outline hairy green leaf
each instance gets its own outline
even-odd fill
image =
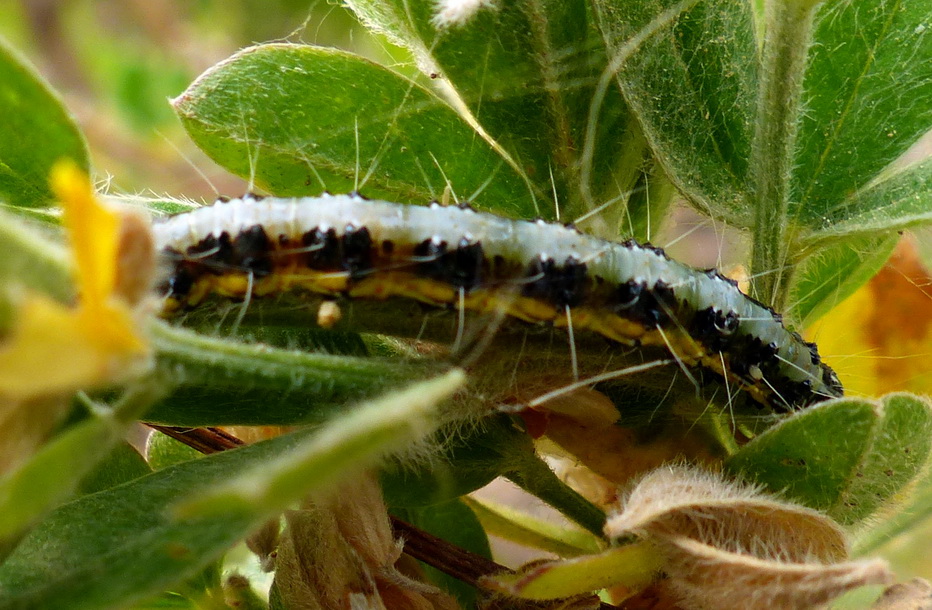
[[[260,344],[251,344],[209,337],[161,323],[151,325],[151,340],[158,354],[158,365],[177,385],[172,394],[157,404],[147,413],[147,420],[169,425],[289,425],[323,421],[344,411],[346,402],[376,395],[381,391],[413,379],[426,377],[439,367],[429,363],[406,363],[395,360],[309,353],[293,349],[279,349]]]
[[[5,294],[11,287],[23,286],[36,290],[64,303],[74,299],[74,286],[71,274],[70,262],[65,250],[51,241],[49,237],[24,221],[0,210],[0,242],[3,246],[0,250],[0,300],[14,296]],[[0,329],[4,322],[0,319]]]
[[[736,226],[750,226],[752,217],[746,198],[749,155],[757,86],[757,52],[750,5],[745,2],[662,1],[638,3],[596,0],[595,4],[601,29],[610,49],[619,84],[631,109],[637,116],[645,137],[673,183],[704,213],[724,218]]]
[[[786,312],[804,328],[814,322],[860,288],[883,267],[899,241],[899,234],[856,237],[830,245],[805,260],[801,270],[797,272],[791,292],[790,306]]]
[[[173,517],[169,508],[181,497],[189,496],[228,479],[293,447],[303,436],[298,434],[182,463],[117,487],[78,499],[55,510],[28,535],[0,568],[0,608],[95,609],[118,606],[123,607],[156,594],[196,573],[261,522],[252,514],[231,514],[183,521]]]
[[[437,402],[456,390],[464,377],[458,371],[382,399],[329,426],[178,464],[112,489],[93,494],[60,507],[33,529],[0,568],[0,607],[85,608],[124,606],[135,600],[146,598],[194,574],[278,509],[372,460],[377,456],[432,429],[438,419],[429,413]],[[187,518],[179,518],[179,499],[185,499]]]
[[[442,449],[429,460],[414,462],[408,459],[390,461],[381,468],[380,479],[387,504],[392,507],[418,508],[447,502],[476,490],[492,481],[496,477],[514,468],[515,455],[534,455],[533,445],[527,433],[517,428],[510,417],[503,415],[486,419],[467,432],[450,435],[448,431],[440,431],[437,441]]]
[[[849,197],[848,210],[857,213],[836,224],[811,234],[807,239],[815,247],[834,240],[847,239],[853,236],[875,236],[882,233],[932,225],[932,160],[927,160],[895,172]]]
[[[149,437],[146,446],[146,455],[148,464],[153,471],[159,470],[201,457],[205,455],[171,437],[154,430]]]
[[[71,159],[87,172],[88,166],[88,154],[85,142],[74,121],[55,94],[24,60],[0,39],[0,115],[3,119],[0,123],[0,199],[18,206],[33,207],[49,205],[53,199],[48,183],[50,169],[55,162],[64,158]]]
[[[386,32],[413,52],[421,69],[442,79],[439,91],[461,103],[491,137],[503,146],[547,200],[542,210],[543,216],[573,219],[612,199],[622,200],[602,214],[608,223],[595,229],[617,234],[627,193],[637,185],[646,148],[615,87],[608,90],[601,104],[594,105],[594,95],[606,57],[604,45],[592,23],[584,2],[579,0],[561,1],[534,0],[481,8],[467,21],[451,23],[437,3],[428,0],[379,2],[355,0],[349,4],[365,20]]]
[[[796,414],[766,431],[736,453],[726,463],[728,468],[808,506],[826,511],[831,517],[843,524],[853,524],[863,521],[915,480],[927,462],[932,446],[932,407],[925,401],[908,394],[891,394],[878,401],[849,398],[834,400]]]
[[[519,544],[526,547],[538,549],[566,558],[596,553],[604,548],[603,542],[586,531],[548,519],[538,517],[507,505],[473,497],[467,497],[463,500],[470,507],[488,533]]]
[[[922,477],[908,494],[902,494],[901,501],[894,506],[895,510],[884,515],[884,519],[877,522],[860,532],[853,545],[853,553],[861,556],[876,553],[879,546],[892,541],[908,537],[910,542],[898,549],[897,553],[908,553],[910,548],[920,549],[928,538],[929,526],[932,515],[932,471],[927,467]],[[904,454],[909,455],[908,448],[904,447]]]
[[[798,207],[790,213],[807,225],[826,226],[869,211],[876,201],[848,197],[873,179],[932,126],[932,7],[928,3],[897,0],[868,0],[855,2],[827,2],[819,14],[804,87],[804,112],[801,118],[798,153],[795,162],[793,203]]]
[[[158,395],[158,390],[146,385],[139,385],[125,395],[115,407],[112,413],[95,415],[70,427],[46,444],[26,462],[4,475],[0,481],[0,540],[9,540],[48,511],[67,499],[78,489],[83,479],[108,457],[134,419],[140,416]],[[93,482],[83,481],[91,488]]]
[[[348,53],[303,45],[277,44],[248,48],[204,73],[173,104],[189,134],[208,155],[234,173],[249,178],[278,196],[318,195],[322,190],[343,191],[358,189],[369,194],[413,203],[442,198],[448,185],[458,198],[472,199],[479,205],[519,215],[537,214],[535,199],[524,179],[514,171],[507,161],[444,101],[396,73]]]
[[[178,513],[192,516],[242,511],[267,517],[304,497],[309,492],[334,483],[349,471],[364,467],[391,451],[400,451],[434,431],[442,420],[438,405],[460,389],[466,379],[461,370],[454,370],[437,378],[411,385],[403,390],[389,394],[356,409],[351,414],[330,423],[304,442],[273,460],[266,461],[189,500],[184,501],[177,507]]]
[[[138,451],[127,442],[123,441],[118,443],[106,457],[86,476],[81,480],[78,490],[79,494],[89,494],[104,490],[151,473],[152,470]]]

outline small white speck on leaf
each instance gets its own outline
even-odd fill
[[[435,13],[432,21],[435,27],[442,29],[452,27],[461,27],[468,23],[480,10],[487,8],[495,8],[496,4],[495,0],[439,0],[436,4]]]

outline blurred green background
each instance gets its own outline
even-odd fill
[[[246,184],[212,164],[187,138],[167,101],[181,93],[201,72],[244,47],[261,42],[286,41],[344,48],[383,63],[394,64],[407,59],[405,52],[369,34],[340,3],[324,0],[1,0],[0,5],[0,35],[26,56],[62,97],[88,138],[97,178],[109,177],[108,192],[165,194],[212,200],[218,192],[230,195],[244,192]]]

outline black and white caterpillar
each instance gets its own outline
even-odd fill
[[[711,374],[746,392],[755,402],[782,413],[842,395],[842,387],[833,370],[821,361],[816,346],[785,328],[779,315],[740,291],[736,283],[713,270],[698,270],[669,259],[661,249],[629,241],[616,243],[586,235],[572,227],[541,221],[511,220],[462,206],[415,206],[369,200],[354,194],[290,199],[249,197],[221,202],[157,222],[154,227],[156,242],[169,264],[169,276],[163,286],[166,313],[193,308],[212,295],[239,298],[305,291],[328,297],[370,301],[403,298],[438,307],[481,313],[499,313],[528,324],[570,325],[577,331],[590,331],[618,345],[663,349],[685,366]]]

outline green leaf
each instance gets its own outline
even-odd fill
[[[269,510],[338,477],[347,468],[355,468],[386,448],[408,443],[439,419],[429,412],[434,402],[455,389],[463,374],[453,373],[363,408],[329,428],[317,431],[307,440],[307,432],[184,463],[112,489],[89,496],[60,508],[30,533],[0,569],[0,606],[12,605],[51,608],[94,608],[127,603],[154,593],[194,573],[267,516]],[[224,483],[258,480],[267,493],[237,511],[235,502],[211,503],[212,489]],[[214,513],[210,518],[179,521],[171,517],[169,507],[184,497],[195,498]]]
[[[85,142],[74,121],[57,97],[26,61],[0,39],[0,115],[3,119],[0,123],[0,198],[16,206],[36,207],[49,205],[54,199],[48,184],[50,168],[57,161],[66,157],[78,164],[84,171],[88,171],[88,154]]]
[[[794,189],[795,215],[805,224],[824,226],[866,211],[863,201],[849,199],[848,195],[856,191],[873,179],[932,126],[932,8],[928,3],[897,0],[869,0],[854,2],[827,2],[819,14],[804,87],[804,107],[799,134],[799,149],[795,160]]]
[[[596,536],[602,536],[605,523],[605,513],[597,506],[589,501],[561,480],[543,459],[533,453],[522,453],[513,457],[513,466],[504,476],[516,485],[558,510],[564,515]]]
[[[109,455],[133,420],[142,414],[157,396],[157,391],[146,385],[138,385],[125,395],[110,413],[97,414],[69,428],[46,444],[26,462],[0,479],[0,540],[9,540],[47,511],[59,504],[73,494],[84,477]]]
[[[806,238],[809,248],[815,248],[832,241],[865,235],[874,236],[880,233],[932,225],[932,159],[928,159],[883,177],[875,183],[849,197],[845,205],[851,216],[820,231],[814,232]]]
[[[388,461],[380,471],[380,480],[387,504],[391,507],[417,508],[447,502],[480,488],[514,467],[515,456],[521,454],[534,455],[533,445],[527,433],[517,428],[510,417],[502,415],[484,420],[470,431],[452,433],[448,430],[441,430],[435,439],[442,450],[428,460],[414,461],[404,458]]]
[[[63,433],[46,445],[23,466],[7,474],[0,483],[0,539],[9,539],[38,518],[46,511],[68,498],[74,491],[82,476],[86,475],[108,452],[116,442],[112,421],[96,418],[77,425]]]
[[[922,548],[923,542],[928,536],[930,520],[932,516],[932,471],[927,467],[920,481],[901,498],[902,502],[895,506],[896,510],[886,514],[869,528],[864,530],[855,540],[853,546],[853,554],[860,556],[875,554],[881,545],[886,545],[883,554],[887,556],[891,555],[908,556],[911,548],[918,549]],[[905,545],[898,544],[902,540],[908,540]],[[925,554],[921,552],[916,558],[917,559]],[[885,551],[895,549],[891,554]]]
[[[884,176],[878,181],[848,198],[846,208],[850,213],[859,212],[843,221],[808,235],[805,239],[807,250],[816,253],[804,261],[801,272],[797,273],[792,290],[792,308],[788,312],[807,326],[823,315],[869,280],[885,263],[899,239],[899,231],[910,228],[932,225],[932,160],[928,160]]]
[[[190,200],[183,199],[142,197],[137,195],[105,195],[106,200],[114,203],[118,205],[142,209],[151,216],[156,219],[165,217],[181,213],[189,212],[202,206],[201,204]]]
[[[453,500],[448,502],[427,507],[392,512],[402,519],[429,533],[463,549],[488,559],[492,557],[487,534],[473,512],[462,500]],[[431,581],[456,597],[463,608],[474,608],[477,600],[477,592],[476,588],[429,566],[421,564]]]
[[[645,137],[671,180],[697,208],[710,215],[727,219],[730,224],[746,227],[752,224],[752,214],[746,201],[747,177],[757,86],[757,51],[750,4],[745,2],[664,1],[637,3],[597,0],[595,4],[600,26],[618,68],[617,79],[626,100],[639,121]]]
[[[861,287],[883,267],[899,241],[899,234],[888,235],[857,237],[833,244],[803,262],[801,270],[797,272],[791,292],[791,305],[786,314],[799,321],[800,327],[806,328]]]
[[[554,600],[576,596],[606,588],[619,586],[634,590],[641,590],[654,580],[664,566],[664,557],[656,547],[647,542],[616,546],[592,555],[586,555],[563,560],[545,561],[530,564],[514,573],[505,572],[489,577],[486,582],[491,589],[524,599],[541,600]]]
[[[371,396],[414,379],[423,378],[438,370],[438,364],[405,363],[396,360],[342,356],[272,348],[268,346],[214,338],[155,322],[150,327],[150,338],[158,356],[158,365],[179,387],[147,413],[147,420],[170,425],[283,425],[324,421],[344,411],[347,402]]]
[[[278,44],[248,48],[204,73],[173,104],[191,138],[219,164],[279,196],[318,195],[322,190],[345,191],[359,188],[372,196],[381,196],[405,202],[423,202],[443,196],[446,185],[451,185],[458,197],[473,199],[480,205],[520,215],[535,215],[535,200],[523,178],[451,108],[439,98],[397,74],[354,55],[335,50],[296,45]]]
[[[124,441],[117,444],[105,458],[86,476],[82,479],[78,488],[78,494],[89,494],[104,490],[151,473],[153,471],[139,452],[128,443]]]
[[[891,394],[878,401],[848,398],[826,402],[784,420],[754,439],[726,462],[728,468],[808,506],[824,511],[840,523],[849,525],[863,521],[915,480],[927,462],[932,446],[932,409],[929,404],[914,396],[905,394]]]
[[[33,226],[0,210],[0,242],[3,246],[0,250],[0,300],[11,295],[4,295],[10,287],[20,285],[39,291],[61,302],[68,302],[74,298],[74,286],[71,275],[71,265],[65,250],[51,241],[49,237]]]
[[[86,609],[93,610],[108,607],[123,607],[156,594],[196,573],[261,522],[252,514],[227,514],[200,519],[177,520],[169,509],[182,497],[190,496],[229,479],[294,447],[308,433],[304,432],[187,462],[165,469],[123,485],[78,499],[57,509],[31,531],[0,568],[0,608]]]
[[[175,439],[157,431],[153,431],[147,441],[146,450],[147,462],[152,470],[156,471],[188,461],[202,457],[202,453],[193,448],[186,445]]]
[[[419,383],[358,408],[348,415],[327,425],[305,442],[275,459],[267,461],[218,486],[181,503],[176,509],[180,515],[195,516],[243,512],[267,517],[301,499],[311,491],[333,483],[349,471],[364,467],[390,451],[403,449],[432,432],[442,419],[437,405],[460,389],[465,380],[463,372],[457,369],[435,379]]]
[[[437,459],[422,464],[390,463],[381,471],[381,480],[387,503],[393,507],[415,508],[447,501],[483,486],[497,476],[504,476],[529,493],[536,496],[597,536],[601,536],[605,518],[604,512],[565,484],[537,454],[530,436],[509,417],[502,415],[481,423],[481,427],[464,437],[443,440],[445,448]]]
[[[413,53],[423,71],[434,72],[451,87],[439,89],[463,103],[487,133],[501,144],[547,200],[541,211],[545,217],[554,217],[554,206],[559,203],[558,217],[573,219],[616,196],[623,199],[638,179],[645,148],[644,140],[627,132],[637,131],[616,89],[612,87],[601,105],[591,108],[602,67],[606,62],[606,52],[582,0],[509,3],[478,11],[470,21],[446,28],[436,17],[438,4],[429,0],[380,2],[357,0],[349,3],[363,20],[384,30]],[[625,206],[622,202],[613,207],[612,235],[616,235]]]

